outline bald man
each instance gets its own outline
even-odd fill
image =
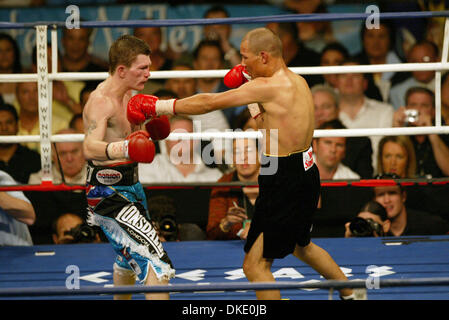
[[[133,97],[128,104],[128,120],[133,123],[138,123],[160,114],[201,114],[216,110],[248,104],[251,113],[264,135],[264,154],[261,159],[262,167],[259,177],[260,194],[256,202],[256,208],[247,239],[243,269],[250,282],[274,282],[271,266],[274,260],[292,254],[308,264],[327,279],[347,280],[345,275],[327,252],[310,241],[311,222],[312,216],[316,209],[320,192],[320,179],[317,166],[313,162],[311,145],[314,129],[314,108],[312,95],[305,80],[288,69],[282,57],[282,45],[277,35],[267,28],[259,28],[251,31],[242,38],[240,49],[243,64],[235,66],[225,77],[225,84],[235,89],[220,93],[205,93],[178,100],[158,100],[157,97],[138,95]],[[280,290],[255,291],[258,299],[280,299]],[[340,294],[344,299],[353,297],[353,289],[341,289]],[[263,170],[275,163],[276,170]]]

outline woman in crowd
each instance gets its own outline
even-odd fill
[[[413,178],[416,174],[416,162],[415,153],[412,142],[408,136],[387,136],[382,138],[379,143],[378,164],[378,174],[394,174],[402,178]]]

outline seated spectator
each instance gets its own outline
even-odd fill
[[[449,134],[443,134],[439,135],[433,134],[427,135],[415,135],[411,136],[415,152],[417,164],[417,175],[421,177],[425,176],[430,177],[438,177],[449,176],[449,141]],[[413,87],[407,90],[405,100],[407,106],[399,108],[394,114],[393,126],[397,127],[408,126],[416,127],[421,126],[433,126],[435,122],[435,117],[434,94],[430,89],[419,87]],[[407,110],[414,110],[418,112],[418,117],[410,117],[405,115]]]
[[[19,184],[27,184],[29,179],[30,174],[37,172],[41,169],[41,159],[39,153],[17,143],[0,143],[0,170],[4,171],[11,175]],[[0,106],[0,135],[17,135],[18,131],[18,115],[16,110],[12,105],[4,104]]]
[[[360,179],[360,176],[348,167],[342,164],[342,160],[345,156],[346,148],[346,137],[322,137],[313,139],[313,146],[315,162],[320,172],[320,179],[325,180],[352,179]],[[346,129],[337,118],[325,123],[318,128],[320,129]]]
[[[39,111],[37,82],[22,82],[17,84],[16,100],[15,106],[19,113],[19,128],[18,135],[40,135]],[[54,114],[52,116],[52,134],[64,128],[67,128],[69,121]],[[36,142],[21,143],[34,151],[40,152],[40,144]]]
[[[349,56],[347,49],[341,44],[337,42],[332,42],[325,46],[321,52],[320,57],[320,66],[334,66],[341,65]],[[323,83],[333,88],[336,88],[337,83],[337,74],[323,74]]]
[[[62,212],[70,212],[85,217],[87,205],[87,199],[83,190],[74,190],[74,191],[30,192],[26,193],[35,208],[37,217],[37,221],[30,230],[33,238],[36,244],[47,244],[52,243],[52,224]],[[64,183],[78,185],[85,185],[87,173],[86,164],[82,148],[82,142],[58,142],[53,144],[52,153],[52,168],[51,172],[53,184],[59,184]],[[28,183],[36,185],[41,184],[43,171],[38,172],[30,175]],[[57,134],[74,134],[77,132],[73,129],[65,129],[57,132]]]
[[[391,222],[388,217],[386,209],[377,201],[371,200],[362,207],[356,218],[345,224],[345,231],[344,238],[355,237],[378,237],[391,236],[390,232]]]
[[[364,74],[358,73],[338,74],[337,87],[339,91],[339,118],[344,125],[348,128],[381,128],[392,127],[393,111],[393,107],[390,105],[366,96],[365,91],[368,85],[368,80]],[[369,136],[373,150],[372,161],[373,168],[377,168],[377,149],[381,136]],[[347,60],[343,65],[358,65],[357,60]]]
[[[85,184],[87,172],[86,161],[84,156],[82,142],[56,142],[54,146],[52,154],[52,163],[53,161],[52,171],[53,183],[56,184],[64,183],[71,184]],[[31,184],[40,184],[42,179],[42,171],[30,175],[28,183]],[[57,132],[57,134],[76,134],[77,132],[73,129],[64,129]]]
[[[33,225],[36,219],[36,215],[33,206],[26,196],[20,191],[2,191],[0,194],[0,246],[29,246],[34,245],[29,231],[28,226]],[[0,171],[0,185],[5,186],[12,185],[16,185],[16,181],[8,174],[4,171]]]
[[[234,47],[230,41],[230,37],[232,32],[232,24],[212,24],[210,25],[204,25],[203,30],[204,38],[210,40],[215,40],[219,41],[221,48],[224,53],[225,65],[226,68],[231,68],[233,67],[241,62],[241,58],[238,50]],[[223,7],[219,5],[215,5],[208,9],[205,13],[203,17],[205,19],[216,19],[229,18],[230,16],[227,10]]]
[[[23,72],[22,68],[20,50],[18,45],[14,38],[13,38],[8,34],[4,33],[0,33],[0,74],[6,74],[21,73]],[[2,97],[4,103],[13,104],[16,98],[16,82],[5,82],[0,84],[0,97]]]
[[[207,239],[212,240],[246,239],[254,211],[255,202],[259,192],[259,187],[253,187],[233,188],[229,187],[217,187],[212,190],[210,198],[208,225],[207,226]],[[217,183],[236,182],[252,182],[257,183],[260,166],[256,139],[236,139],[234,142],[234,155],[235,171],[229,173],[222,176]]]
[[[366,28],[364,21],[361,28],[362,50],[357,56],[363,64],[397,64],[402,62],[394,50],[395,46],[395,40],[393,26],[388,22],[384,20],[379,22],[379,28]],[[385,72],[381,73],[374,73],[372,76],[375,84],[378,88],[382,97],[382,101],[387,102],[389,101],[390,88],[396,84],[406,79],[410,74],[403,72]]]
[[[371,140],[367,137],[346,137],[346,152],[342,163],[358,174],[362,178],[372,178],[373,176]],[[323,85],[316,85],[311,89],[313,97],[315,110],[315,128],[319,128],[325,122],[338,119],[339,108],[338,107],[338,101],[339,97],[335,90],[330,87]]]
[[[193,66],[195,70],[218,70],[224,68],[224,54],[218,41],[214,40],[202,40],[197,46],[193,54],[194,59]],[[199,120],[201,123],[201,131],[212,129],[223,131],[230,128],[230,124],[235,115],[244,108],[243,105],[242,107],[230,108],[223,110],[216,110],[205,114],[192,116],[192,120]],[[224,84],[223,79],[219,78],[198,78],[196,81],[196,93],[213,93],[227,91],[228,89]]]
[[[177,220],[177,211],[176,204],[173,198],[165,195],[150,196],[147,201],[149,214],[154,226],[158,233],[159,238],[162,242],[169,241],[197,241],[206,239],[206,234],[196,223],[179,223]]]
[[[407,208],[405,204],[407,196],[405,189],[400,184],[395,186],[384,186],[374,187],[374,200],[380,203],[387,211],[388,217],[391,222],[390,233],[394,236],[427,235],[443,235],[449,233],[449,223],[438,216],[429,214],[430,213],[414,210]],[[387,175],[378,176],[379,179],[393,179],[398,178],[397,176]]]
[[[84,86],[81,90],[79,94],[79,101],[82,109],[83,109],[87,102],[89,98],[91,92],[93,92],[99,84],[101,82],[97,81],[86,81]]]
[[[55,220],[53,224],[52,237],[54,244],[62,244],[85,243],[97,243],[101,242],[99,234],[96,228],[91,227],[84,222],[82,217],[77,214],[71,213],[63,213]]]
[[[449,72],[447,72],[442,76],[441,83],[441,110],[442,120],[445,124],[449,124]]]
[[[194,95],[196,92],[196,78],[168,78],[165,83],[165,88],[175,93],[180,99],[188,97]],[[189,62],[180,60],[175,62],[171,70],[174,71],[184,71],[193,70],[193,66]]]
[[[69,124],[69,128],[73,129],[78,133],[84,134],[84,126],[82,114],[74,114]]]
[[[298,30],[298,39],[305,43],[306,47],[307,47],[318,52],[329,42],[334,40],[333,32],[331,23],[328,21],[313,21],[307,22],[301,21],[303,22],[295,22]],[[287,8],[299,14],[311,14],[313,13],[320,14],[328,13],[326,5],[323,0],[311,1],[305,1],[287,0],[283,2]]]
[[[411,139],[407,136],[387,136],[382,138],[379,144],[378,167],[377,172],[380,174],[394,174],[402,178],[414,178],[416,171],[416,164],[415,151]]]
[[[161,143],[161,153],[156,155],[152,163],[139,163],[139,179],[143,184],[158,183],[189,182],[210,182],[215,181],[221,176],[221,172],[217,169],[208,168],[201,159],[200,148],[197,140],[182,140],[178,141],[172,140],[164,140],[165,144]],[[193,133],[193,122],[190,118],[181,116],[174,116],[170,118],[171,133]]]
[[[238,129],[245,131],[249,129],[251,129],[255,131],[258,130],[257,124],[255,119],[252,117],[248,108],[245,108],[236,118],[232,126],[232,129],[237,130],[235,129],[240,130]]]
[[[62,72],[103,72],[108,71],[108,63],[89,53],[88,50],[90,43],[90,39],[93,29],[89,28],[76,28],[70,29],[66,28],[62,28],[62,36],[61,41],[64,52],[63,56],[61,57],[62,67]]]
[[[68,122],[74,114],[82,112],[82,107],[79,100],[80,92],[85,85],[85,82],[81,81],[60,81],[54,80],[52,83],[52,91],[53,95],[52,106],[52,114],[62,118]],[[37,49],[35,45],[32,52],[32,61],[31,72],[37,73]],[[48,72],[52,72],[52,53],[51,44],[47,44],[47,58]],[[61,59],[57,59],[58,64],[57,68],[59,72],[62,70]]]
[[[390,99],[391,103],[395,109],[399,109],[400,107],[405,105],[405,98],[407,90],[412,87],[424,87],[432,91],[435,91],[435,71],[430,70],[428,71],[413,71],[412,76],[392,87],[390,93]],[[407,56],[407,63],[429,63],[438,61],[439,53],[438,47],[433,42],[427,41],[422,41],[415,44],[410,50]]]
[[[282,43],[284,61],[288,67],[315,66],[319,66],[319,54],[315,51],[304,46],[304,44],[298,39],[298,31],[294,22],[285,23],[271,22],[265,26],[270,29],[278,35]],[[316,75],[302,75],[310,87],[320,82],[320,76]]]
[[[151,62],[150,71],[171,70],[173,61],[167,56],[166,52],[162,50],[162,40],[163,36],[162,32],[162,28],[158,27],[136,27],[133,32],[134,36],[142,40],[148,44],[151,50]],[[154,94],[154,92],[164,87],[164,79],[150,79],[146,83],[144,88],[140,93],[149,94]]]

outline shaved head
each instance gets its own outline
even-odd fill
[[[274,57],[282,57],[282,44],[279,38],[274,32],[267,28],[258,28],[249,32],[244,36],[243,41],[248,41],[248,46],[250,51],[254,54],[258,55],[261,51],[265,51],[269,53]]]

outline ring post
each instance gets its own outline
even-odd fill
[[[38,92],[39,114],[40,142],[42,173],[42,182],[52,182],[51,159],[51,141],[50,141],[52,130],[52,122],[51,105],[52,97],[49,83],[48,74],[47,51],[47,25],[38,25],[36,28],[37,66],[37,70],[38,78],[37,76]]]

